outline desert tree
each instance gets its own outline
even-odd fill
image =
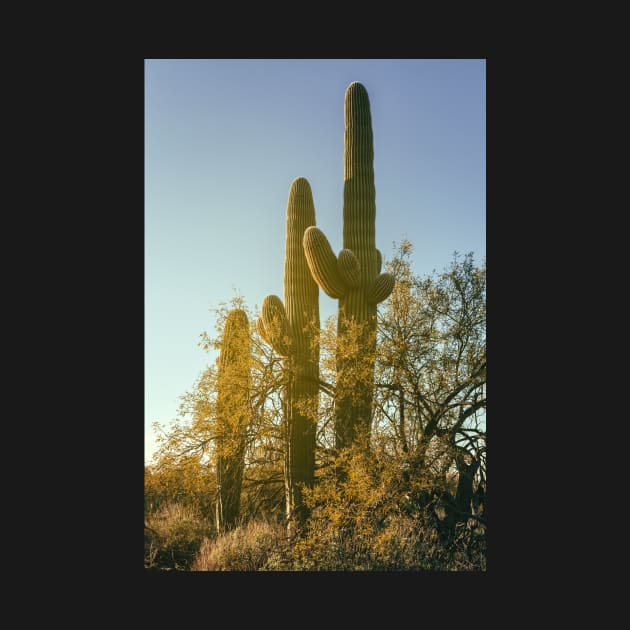
[[[166,426],[155,422],[158,447],[150,468],[153,474],[168,475],[181,474],[186,462],[196,461],[195,473],[214,480],[216,489],[212,496],[212,502],[217,507],[227,499],[221,495],[216,473],[229,468],[228,476],[241,476],[241,516],[247,517],[261,513],[276,513],[283,502],[283,471],[282,398],[283,371],[280,360],[259,335],[254,324],[258,315],[256,309],[252,312],[240,295],[221,305],[214,310],[216,335],[201,332],[199,345],[205,352],[215,355],[215,360],[204,369],[190,389],[182,395],[177,417]],[[234,353],[232,365],[227,372],[220,369],[223,335],[230,313],[237,309],[242,311],[248,320],[248,336],[250,353]],[[242,462],[236,469],[230,469],[229,461]],[[247,408],[247,414],[236,410]],[[229,511],[233,511],[234,501]]]
[[[398,247],[387,267],[396,278],[394,290],[379,314],[376,393],[374,422],[379,426],[381,435],[389,437],[389,448],[403,458],[407,478],[415,477],[446,481],[457,475],[456,505],[459,512],[469,512],[474,483],[485,482],[486,338],[486,266],[475,266],[472,252],[462,257],[456,252],[449,267],[441,272],[421,277],[413,272],[411,262],[412,244],[405,239]]]

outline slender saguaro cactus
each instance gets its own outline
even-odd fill
[[[375,219],[376,211],[373,160],[373,141],[370,106],[367,91],[361,83],[353,82],[347,89],[345,95],[343,248],[336,258],[325,235],[316,227],[308,228],[304,234],[303,245],[307,262],[313,277],[318,284],[330,297],[339,299],[338,322],[337,379],[335,407],[336,448],[348,446],[356,439],[359,432],[369,437],[373,399],[376,317],[377,304],[388,297],[394,287],[394,277],[388,273],[380,273],[382,258],[375,246]],[[349,340],[351,334],[357,334],[359,339]]]
[[[284,306],[279,297],[272,295],[265,297],[262,304],[261,317],[256,324],[259,332],[284,359],[285,379],[284,401],[286,509],[289,533],[300,530],[308,515],[302,500],[302,486],[312,487],[314,479],[315,432],[317,418],[319,365],[319,341],[313,338],[319,329],[319,292],[308,268],[302,245],[303,236],[306,229],[315,225],[315,210],[310,185],[305,178],[297,178],[291,183],[286,214],[286,239],[284,281]]]
[[[219,533],[231,528],[235,525],[240,511],[240,500],[244,463],[246,429],[250,416],[249,397],[251,352],[248,317],[242,309],[234,309],[229,312],[225,323],[219,360],[217,391],[217,455],[216,468],[217,486],[216,525]]]

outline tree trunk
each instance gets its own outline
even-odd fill
[[[472,460],[470,464],[466,463],[463,455],[456,455],[456,465],[458,470],[459,476],[455,499],[455,504],[458,511],[464,514],[457,514],[457,522],[466,521],[468,517],[465,514],[472,514],[472,509],[471,502],[473,498],[473,483],[474,477],[479,467],[479,461],[471,456]]]

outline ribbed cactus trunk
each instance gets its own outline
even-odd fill
[[[368,292],[378,275],[375,236],[376,206],[373,161],[374,156],[370,106],[367,92],[361,84],[354,83],[346,90],[345,101],[343,236],[343,247],[354,253],[362,270],[358,286],[350,289],[339,299],[338,336],[342,341],[347,333],[346,326],[347,321],[364,322],[364,329],[359,332],[361,339],[359,346],[364,353],[362,362],[367,362],[352,390],[346,385],[354,380],[348,372],[357,364],[352,357],[346,358],[345,353],[337,354],[337,379],[343,384],[336,401],[335,422],[337,447],[349,446],[355,439],[357,430],[368,437],[370,433],[374,376],[373,362],[375,355],[376,303],[368,300]]]
[[[314,486],[314,460],[319,384],[319,342],[315,337],[319,330],[319,299],[318,286],[313,280],[307,264],[302,245],[303,234],[307,228],[315,225],[315,210],[310,185],[305,178],[297,178],[291,185],[287,207],[284,282],[284,306],[278,296],[267,296],[263,302],[259,330],[276,351],[284,357],[285,388],[284,393],[285,469],[286,508],[289,535],[300,531],[308,515],[302,496],[302,488]]]
[[[310,185],[306,179],[298,178],[292,183],[287,208],[284,285],[285,306],[293,345],[288,360],[286,399],[286,434],[285,469],[287,513],[301,527],[308,515],[302,499],[302,487],[312,487],[314,480],[315,433],[317,417],[319,362],[319,344],[313,337],[319,329],[319,289],[310,274],[302,246],[304,231],[315,224],[315,210]]]
[[[351,445],[359,434],[369,439],[372,411],[376,341],[376,304],[387,298],[394,286],[394,277],[387,273],[380,273],[381,255],[375,246],[375,225],[376,209],[373,161],[374,156],[370,106],[367,90],[359,82],[353,82],[346,91],[345,100],[343,238],[344,248],[336,258],[324,233],[316,228],[310,228],[305,234],[303,244],[307,260],[314,279],[330,297],[339,298],[338,325],[337,381],[335,405],[335,428],[337,449]]]
[[[250,417],[249,398],[251,352],[248,317],[242,309],[232,309],[226,318],[219,361],[217,392],[217,448],[216,471],[217,484],[216,525],[219,533],[232,528],[236,524],[240,510],[240,501],[244,464],[247,425]]]

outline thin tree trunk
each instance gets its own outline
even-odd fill
[[[473,497],[473,483],[474,477],[479,467],[479,463],[477,459],[471,456],[473,461],[469,464],[465,463],[464,455],[456,455],[456,465],[458,470],[459,476],[455,499],[456,509],[463,514],[457,514],[457,520],[461,522],[467,520],[466,514],[472,514],[471,502]]]

